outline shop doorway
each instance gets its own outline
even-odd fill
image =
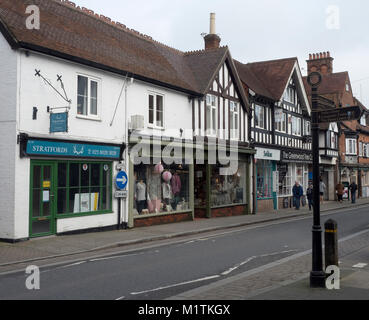
[[[56,177],[55,179],[56,169],[55,162],[39,161],[31,161],[30,192],[30,205],[29,209],[30,217],[30,222],[29,231],[30,237],[40,237],[55,234],[55,221],[56,205],[54,197],[55,193]]]

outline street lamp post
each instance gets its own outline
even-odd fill
[[[314,288],[324,288],[326,276],[323,270],[322,236],[322,229],[320,223],[320,183],[319,160],[319,140],[318,97],[317,90],[322,78],[319,72],[314,72],[308,75],[308,82],[312,89],[312,142],[313,164],[313,207],[314,221],[312,229],[312,270],[310,274],[310,286]]]

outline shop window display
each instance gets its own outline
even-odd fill
[[[260,199],[265,199],[272,198],[273,194],[272,193],[272,165],[270,161],[260,160],[258,160],[257,165],[257,198]]]
[[[232,205],[235,204],[244,204],[246,200],[246,164],[241,162],[240,161],[238,169],[236,173],[232,175],[224,176],[219,174],[219,166],[212,166],[211,185],[211,205],[212,207]]]
[[[160,163],[155,165],[141,165],[135,166],[134,174],[135,178],[134,189],[134,212],[139,215],[146,214],[156,214],[168,212],[176,212],[185,211],[190,209],[189,202],[189,170],[188,166],[180,165],[173,165],[167,166]]]
[[[287,164],[280,164],[276,167],[279,173],[279,196],[288,196],[292,194],[292,188],[293,184],[292,179],[293,181],[292,172],[292,166],[291,166]]]

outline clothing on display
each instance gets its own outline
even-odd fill
[[[135,167],[135,176],[137,176],[139,181],[135,185],[135,202],[138,214],[147,213],[153,214],[157,213],[177,211],[187,210],[190,208],[189,203],[189,172],[188,167],[178,166],[173,165],[169,166],[161,165],[159,169],[158,165],[139,165]]]

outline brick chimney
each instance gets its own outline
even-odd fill
[[[308,74],[312,72],[317,71],[321,73],[322,75],[331,74],[333,73],[333,61],[334,59],[330,56],[330,52],[328,50],[328,52],[309,54],[309,60],[307,60]]]
[[[204,37],[205,43],[205,50],[218,48],[220,47],[221,38],[216,34],[215,21],[215,13],[211,13],[210,16],[210,33]]]

